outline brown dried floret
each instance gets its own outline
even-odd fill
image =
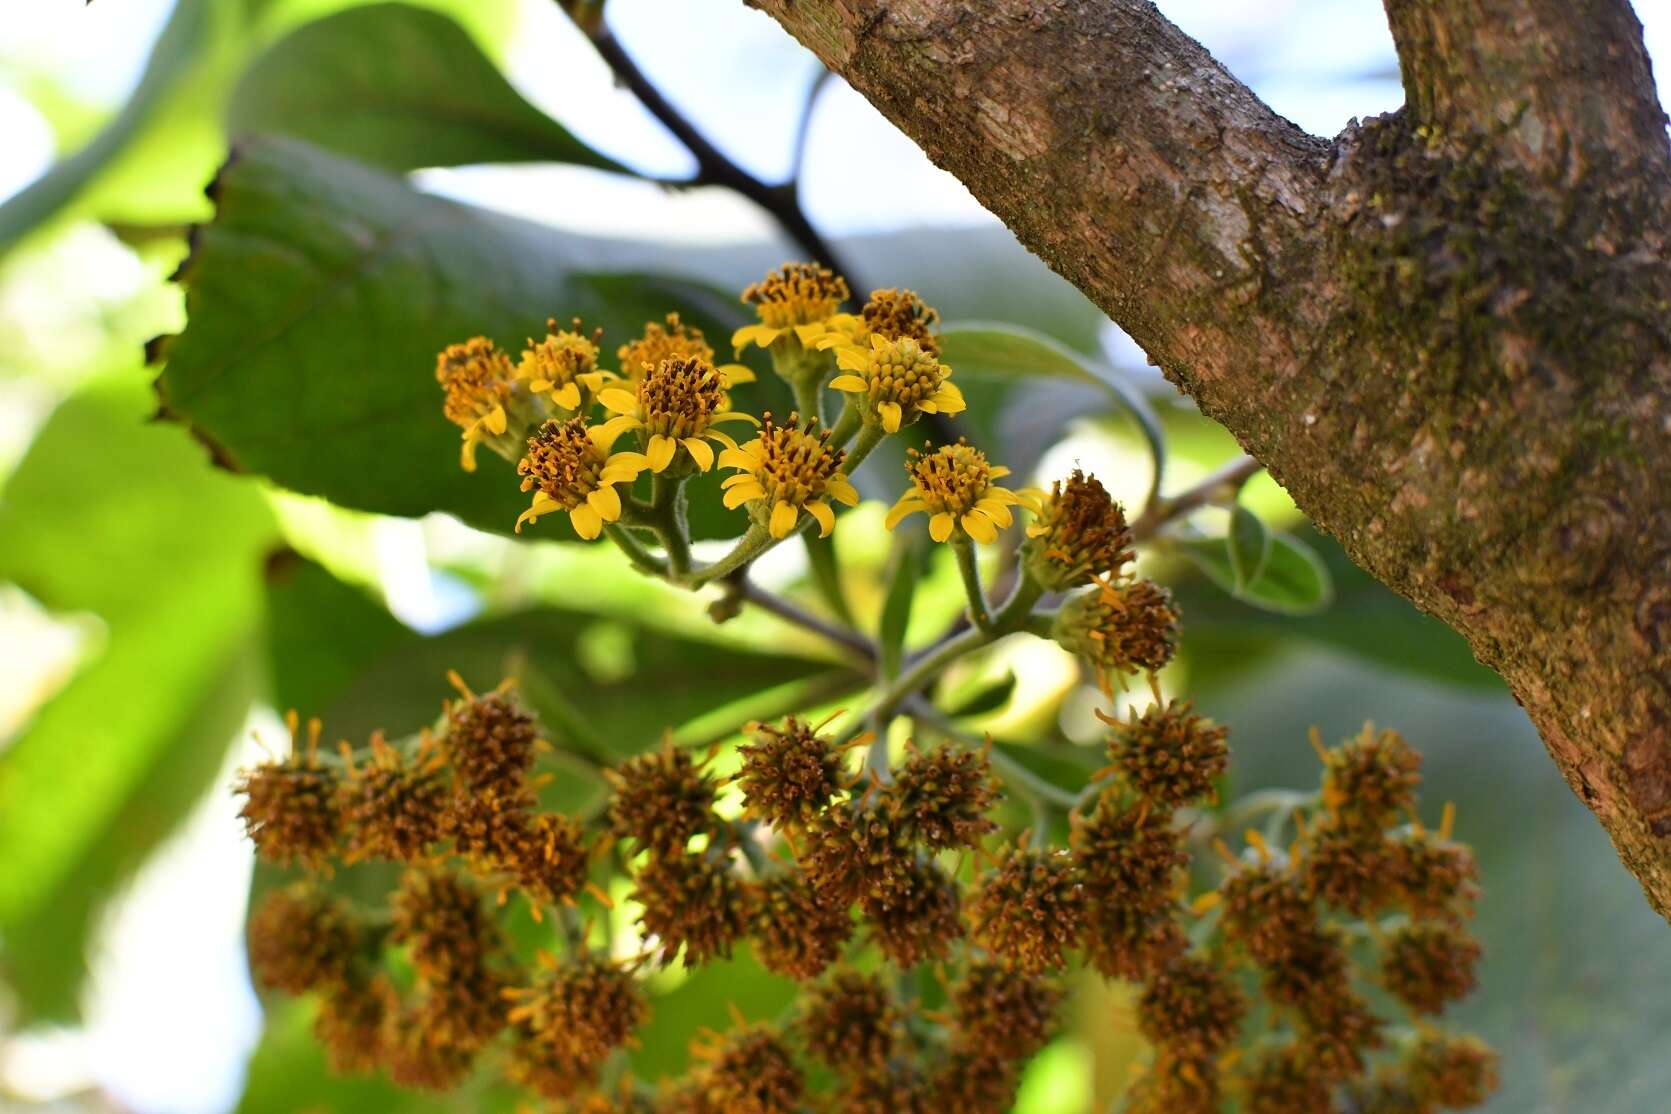
[[[314,1034],[325,1050],[332,1072],[347,1075],[367,1074],[375,1070],[382,1059],[382,1031],[386,1016],[398,1008],[395,992],[386,979],[379,976],[370,979],[352,978],[323,994],[314,1024]]]
[[[1034,972],[1061,968],[1080,934],[1085,914],[1086,898],[1073,854],[1065,850],[1004,847],[993,869],[986,875],[970,907],[972,935],[977,943],[1024,970]]]
[[[1244,1099],[1240,1108],[1246,1114],[1333,1114],[1334,1108],[1330,1082],[1318,1074],[1311,1057],[1303,1046],[1285,1044],[1260,1052],[1242,1071],[1236,1083]]]
[[[1420,778],[1421,757],[1395,730],[1378,731],[1366,724],[1359,735],[1341,746],[1324,752],[1323,799],[1333,821],[1344,828],[1360,831],[1378,831],[1413,807]]]
[[[1439,1014],[1448,1002],[1462,999],[1472,992],[1476,984],[1475,968],[1481,954],[1480,944],[1459,926],[1445,921],[1412,923],[1401,927],[1388,938],[1381,966],[1382,981],[1386,988],[1416,1013]]]
[[[835,804],[816,817],[807,829],[801,860],[802,868],[821,900],[834,905],[847,905],[866,896],[887,892],[907,877],[915,861],[909,834],[899,815],[896,799],[886,795],[873,793],[858,801]]]
[[[1404,908],[1416,919],[1456,917],[1477,895],[1478,866],[1472,851],[1467,846],[1449,841],[1440,834],[1419,830],[1389,843],[1388,875]]]
[[[448,675],[461,694],[461,699],[446,704],[443,752],[465,787],[475,792],[492,792],[510,798],[522,790],[539,742],[539,730],[532,716],[518,704],[506,685],[480,696],[473,693],[456,673]]]
[[[1016,1062],[1003,1057],[959,1050],[955,1050],[936,1065],[930,1076],[930,1089],[936,1110],[966,1114],[1007,1114],[1014,1102],[1017,1080]]]
[[[345,904],[304,882],[266,895],[248,923],[248,958],[258,984],[292,994],[341,986],[347,981],[360,939],[359,926]]]
[[[488,873],[505,868],[506,863],[516,855],[526,840],[535,799],[531,792],[518,788],[506,793],[497,788],[475,791],[459,786],[449,798],[444,819],[444,833],[452,839],[455,853],[467,859],[476,873]]]
[[[549,1050],[559,1060],[588,1072],[628,1041],[634,1031],[644,1020],[648,1011],[647,1001],[634,976],[617,964],[599,955],[581,954],[562,961],[542,954],[543,972],[532,986],[515,988],[505,993],[512,1004],[507,1017],[528,1040]]]
[[[1133,535],[1122,508],[1112,499],[1099,481],[1076,468],[1067,481],[1056,481],[1028,529],[1023,558],[1036,581],[1050,591],[1059,592],[1090,583],[1100,575],[1117,576],[1122,568],[1134,558]]]
[[[934,1090],[934,1081],[924,1075],[916,1065],[907,1063],[893,1063],[848,1078],[836,1098],[834,1108],[839,1114],[945,1114],[948,1108]]]
[[[390,746],[378,732],[371,737],[369,762],[352,767],[343,794],[343,813],[349,832],[347,857],[350,861],[377,858],[413,863],[427,859],[430,848],[447,833],[448,795],[440,771],[444,762],[427,734],[422,737],[410,757]]]
[[[1139,1079],[1126,1096],[1122,1114],[1220,1114],[1221,1094],[1218,1069],[1210,1059],[1181,1055],[1162,1048],[1148,1072]]]
[[[1193,712],[1190,702],[1168,701],[1165,705],[1151,704],[1142,715],[1128,721],[1111,720],[1110,760],[1121,773],[1129,786],[1142,796],[1170,808],[1198,801],[1213,793],[1215,780],[1223,774],[1228,764],[1227,729]]]
[[[954,941],[962,936],[963,926],[960,916],[960,892],[957,884],[933,863],[915,863],[900,880],[883,892],[867,894],[861,900],[861,907],[870,926],[869,938],[890,961],[902,968],[910,968],[923,961],[943,958]]]
[[[596,1067],[571,1061],[548,1044],[520,1031],[508,1046],[502,1061],[505,1078],[514,1085],[532,1093],[562,1111],[570,1110],[569,1101],[596,1083]]]
[[[738,748],[742,764],[733,781],[742,789],[746,813],[775,826],[801,826],[826,807],[843,786],[841,753],[828,738],[794,716],[789,716],[781,728],[762,723],[750,723],[746,729],[751,739]]]
[[[938,311],[927,305],[914,291],[889,288],[873,290],[862,310],[862,317],[866,331],[892,340],[904,337],[911,337],[929,354],[939,356],[940,347],[936,332],[940,318]]]
[[[485,966],[453,972],[443,979],[420,979],[421,990],[408,1006],[408,1019],[428,1033],[431,1041],[440,1046],[475,1051],[487,1045],[507,1026],[509,1008],[504,999],[505,977]]]
[[[1332,1082],[1344,1082],[1362,1077],[1366,1069],[1366,1055],[1382,1045],[1381,1021],[1370,1010],[1366,1002],[1347,986],[1330,995],[1314,995],[1302,1004],[1299,1030],[1307,1049],[1313,1071],[1319,1078]]]
[[[1137,1004],[1138,1028],[1151,1043],[1165,1046],[1170,1052],[1185,1058],[1213,1058],[1235,1040],[1247,1007],[1246,999],[1219,967],[1205,959],[1187,954],[1174,961],[1150,980]]]
[[[853,930],[848,907],[821,901],[806,878],[797,872],[772,876],[762,884],[752,918],[756,956],[767,969],[785,977],[804,980],[815,978],[839,957]]]
[[[1242,866],[1220,884],[1225,938],[1243,946],[1254,960],[1267,966],[1281,962],[1294,951],[1305,946],[1318,932],[1318,916],[1314,905],[1288,870],[1270,861]]]
[[[1176,918],[1170,911],[1148,912],[1131,908],[1099,907],[1092,903],[1088,914],[1082,944],[1087,962],[1106,978],[1143,982],[1188,950],[1188,939]]]
[[[460,876],[437,869],[407,871],[392,899],[392,940],[408,947],[413,965],[423,979],[442,982],[479,972],[500,943],[497,925],[483,906],[481,895],[472,884]]]
[[[284,760],[269,762],[241,772],[235,791],[245,798],[239,815],[260,859],[282,866],[296,864],[312,869],[319,867],[335,850],[343,828],[339,797],[340,779],[337,769],[320,763],[318,750],[321,727],[319,719],[309,719],[304,743],[297,713],[291,710],[287,718],[291,736],[291,751]]]
[[[643,907],[639,923],[646,934],[657,939],[662,964],[671,963],[683,946],[685,965],[694,967],[714,957],[729,958],[734,943],[747,931],[751,901],[743,883],[730,871],[724,856],[697,854],[656,855],[636,874],[633,899]]]
[[[1388,844],[1380,832],[1358,834],[1325,825],[1308,833],[1304,842],[1300,866],[1307,893],[1331,907],[1363,918],[1384,908],[1392,902],[1394,895]]]
[[[670,741],[657,750],[632,758],[607,775],[615,791],[608,810],[611,828],[619,838],[635,840],[640,848],[667,854],[682,852],[692,837],[708,831],[714,822],[715,783],[687,751],[674,747]]]
[[[974,847],[985,834],[997,828],[985,815],[999,795],[984,752],[944,744],[929,751],[912,751],[904,764],[895,773],[893,783],[885,789],[888,797],[896,803],[903,828],[911,838],[933,850]]]
[[[426,1027],[438,1017],[433,1009],[425,1006],[392,1011],[386,1015],[381,1042],[381,1063],[397,1086],[424,1091],[448,1091],[462,1083],[472,1070],[478,1049],[450,1043]]]
[[[810,990],[803,1007],[799,1027],[806,1050],[836,1071],[851,1074],[869,1074],[881,1070],[898,1049],[903,1038],[903,1014],[880,977],[843,970]]]
[[[1143,805],[1123,806],[1113,796],[1104,796],[1088,819],[1074,814],[1070,841],[1079,869],[1080,878],[1093,919],[1111,911],[1157,912],[1175,903],[1188,856],[1181,847],[1179,834],[1172,826],[1170,813]]]
[[[1056,1029],[1057,1012],[1065,995],[1060,987],[1047,979],[995,962],[973,962],[948,994],[954,1023],[954,1044],[960,1049],[992,1058],[1025,1061],[1047,1043]]]
[[[1168,590],[1144,578],[1124,581],[1101,579],[1090,589],[1069,598],[1060,608],[1051,635],[1067,649],[1088,659],[1107,680],[1111,675],[1161,670],[1171,659],[1177,646],[1179,615]]]
[[[1434,1034],[1420,1039],[1401,1065],[1409,1090],[1420,1100],[1448,1109],[1464,1109],[1481,1105],[1499,1085],[1499,1059],[1494,1050],[1472,1035]]]
[[[785,1043],[773,1032],[763,1027],[747,1026],[733,1031],[722,1045],[701,1052],[708,1063],[704,1076],[704,1089],[708,1102],[728,1114],[792,1114],[799,1110],[805,1090],[804,1077]]]
[[[535,901],[551,904],[573,904],[574,899],[586,885],[591,856],[584,830],[576,820],[558,813],[538,813],[523,826],[520,840],[506,857],[506,865],[515,876],[518,884]]]

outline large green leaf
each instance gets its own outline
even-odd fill
[[[366,162],[398,170],[477,163],[555,161],[613,170],[625,169],[581,143],[568,130],[523,99],[457,23],[438,13],[404,4],[389,3],[348,10],[305,25],[269,49],[248,68],[232,95],[226,119],[233,136],[261,133],[287,134]]]
[[[481,333],[515,348],[553,315],[602,325],[613,344],[673,309],[722,336],[740,319],[734,301],[685,279],[584,271],[584,243],[547,228],[418,193],[394,178],[291,139],[257,138],[243,144],[214,184],[217,218],[199,231],[194,252],[181,271],[190,323],[183,334],[162,346],[168,362],[157,383],[166,411],[213,445],[222,463],[349,507],[409,516],[444,510],[485,529],[508,533],[525,502],[510,464],[485,451],[477,473],[459,469],[457,430],[444,419],[433,373],[435,354],[446,344]],[[693,528],[709,537],[742,531],[743,514],[718,510],[717,475],[693,491]],[[534,536],[572,537],[562,514],[541,520]],[[738,393],[767,392],[781,388],[770,376]]]
[[[105,626],[103,645],[0,757],[0,924],[7,971],[29,1011],[64,1017],[73,1010],[87,930],[99,906],[195,801],[216,771],[260,681],[248,649],[259,614],[259,559],[274,530],[264,503],[250,486],[214,472],[182,431],[146,422],[147,399],[138,376],[75,396],[55,412],[0,497],[0,579],[15,581],[54,612],[92,612]]]

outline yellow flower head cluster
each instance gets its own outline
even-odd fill
[[[830,387],[854,395],[861,413],[880,422],[886,432],[895,433],[924,413],[956,414],[967,407],[959,389],[949,381],[952,370],[911,335],[890,340],[879,333],[871,333],[867,346],[837,348],[837,366],[844,372],[831,381]]]
[[[956,534],[983,543],[995,542],[998,529],[1006,528],[1014,521],[1010,507],[1017,505],[1032,506],[1031,496],[997,486],[995,481],[1009,474],[1008,468],[991,465],[981,451],[961,441],[926,452],[909,451],[906,466],[912,485],[890,510],[885,523],[890,530],[908,515],[921,511],[929,515],[929,531],[935,541],[945,542]]]
[[[547,336],[537,342],[530,338],[517,369],[518,376],[534,394],[546,396],[558,410],[573,413],[583,410],[583,404],[598,392],[610,375],[598,368],[600,329],[588,337],[582,333],[580,319],[574,319],[572,330],[559,330],[554,319],[547,322]]]
[[[669,357],[647,372],[632,391],[617,386],[600,392],[599,399],[603,406],[617,415],[604,425],[617,436],[628,429],[638,429],[646,436],[645,453],[652,471],[661,473],[671,465],[682,446],[702,472],[712,468],[715,453],[708,443],[709,439],[728,447],[736,447],[731,437],[712,427],[718,423],[755,420],[752,415],[730,410],[728,391],[734,380],[703,358],[693,357]]]
[[[645,370],[659,366],[663,360],[674,358],[696,358],[712,363],[716,354],[701,329],[685,324],[678,313],[668,313],[664,323],[648,322],[642,336],[620,346],[616,351],[622,377],[631,380],[641,378]]]
[[[524,521],[534,522],[543,515],[558,511],[567,512],[577,534],[586,539],[597,538],[604,524],[619,519],[623,505],[614,485],[634,480],[649,464],[642,454],[633,452],[610,453],[619,431],[605,426],[588,427],[583,417],[576,417],[563,421],[549,418],[528,441],[527,453],[518,465],[522,491],[534,493],[530,507],[520,515],[515,526],[519,532]]]
[[[759,317],[759,323],[742,327],[733,334],[732,343],[738,351],[751,344],[768,347],[782,337],[793,336],[805,347],[812,347],[829,332],[842,304],[851,294],[846,280],[826,267],[810,263],[790,263],[770,273],[764,280],[748,287],[741,296],[743,302],[754,306]]]
[[[478,336],[462,343],[448,346],[438,356],[435,374],[445,393],[443,411],[446,417],[462,429],[461,466],[467,471],[475,471],[476,445],[486,437],[506,434],[508,426],[507,406],[512,397],[514,373],[508,357],[489,339]]]
[[[853,507],[858,501],[858,493],[841,469],[844,453],[830,444],[830,432],[818,430],[816,419],[802,423],[798,414],[791,414],[788,425],[775,425],[769,413],[764,418],[759,436],[746,444],[725,450],[718,459],[722,466],[739,470],[724,482],[726,507],[748,506],[754,516],[765,523],[774,538],[783,538],[794,530],[803,511],[818,522],[822,535],[828,535],[834,527],[834,515],[828,499]]]

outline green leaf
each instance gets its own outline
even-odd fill
[[[1221,539],[1191,539],[1179,543],[1178,550],[1225,591],[1236,598],[1263,610],[1296,616],[1314,614],[1327,608],[1333,599],[1333,587],[1328,568],[1308,545],[1293,535],[1273,531],[1269,536],[1269,550],[1259,576],[1251,583],[1242,586],[1232,556],[1232,545]]]
[[[436,354],[445,345],[480,333],[516,350],[554,314],[604,326],[607,349],[674,309],[721,340],[741,318],[733,298],[676,278],[590,273],[575,269],[594,247],[551,229],[417,193],[401,181],[291,139],[261,138],[243,144],[214,185],[217,218],[198,232],[195,251],[181,270],[190,322],[183,334],[158,347],[168,360],[157,384],[167,414],[190,425],[228,467],[268,476],[282,486],[351,507],[410,517],[443,510],[484,529],[508,534],[526,501],[511,464],[484,450],[475,474],[458,467],[458,430],[445,420],[433,372]],[[746,516],[719,508],[717,473],[692,481],[693,531],[707,537],[740,534]],[[573,538],[564,514],[542,518],[531,537]],[[738,391],[740,404],[754,391],[782,390],[773,376]]]
[[[1161,421],[1143,394],[1112,368],[1076,354],[1051,337],[1014,325],[986,323],[958,323],[948,326],[940,336],[942,358],[959,377],[966,375],[1012,380],[1022,380],[1044,376],[1076,380],[1101,389],[1128,412],[1137,423],[1149,447],[1154,464],[1154,485],[1158,488],[1166,457],[1166,443]]]
[[[911,612],[918,576],[918,557],[908,543],[895,546],[888,578],[888,587],[879,624],[879,647],[881,672],[884,677],[898,677],[904,653],[904,643],[910,624]]]
[[[51,417],[0,497],[0,580],[13,580],[53,612],[90,612],[105,624],[104,643],[0,756],[0,924],[8,973],[28,1014],[68,1017],[74,1008],[87,934],[102,903],[186,813],[212,779],[261,682],[250,652],[260,609],[258,561],[274,535],[271,517],[255,489],[206,468],[201,451],[179,430],[147,422],[146,394],[137,378],[96,386],[66,402]]]
[[[1271,540],[1262,520],[1239,503],[1233,508],[1229,531],[1226,537],[1227,556],[1231,566],[1237,590],[1243,592],[1258,582],[1267,564],[1272,548]]]
[[[583,145],[568,130],[523,99],[458,24],[440,13],[392,2],[352,9],[306,24],[270,48],[249,67],[232,94],[227,116],[228,132],[234,136],[263,132],[298,137],[322,148],[394,170],[479,163],[562,162],[616,171],[626,168]]]
[[[324,568],[287,549],[271,555],[266,564],[267,637],[274,704],[281,710],[296,709],[305,716],[332,704],[367,667],[384,654],[417,638],[414,632],[392,616],[381,603],[359,588],[343,583]]]
[[[1013,671],[1006,671],[1001,677],[988,680],[971,688],[967,692],[950,694],[945,714],[951,717],[974,717],[989,714],[998,710],[1008,703],[1016,687],[1017,680]]]
[[[92,140],[74,154],[57,162],[46,173],[0,205],[0,254],[65,206],[127,146],[187,71],[208,37],[212,10],[211,0],[178,0],[150,54],[140,80],[124,106]]]

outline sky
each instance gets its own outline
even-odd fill
[[[0,1050],[0,1081],[44,1094],[91,1083],[146,1114],[215,1114],[235,1103],[247,1050],[259,1034],[259,1010],[243,976],[240,927],[249,870],[227,793],[210,799],[111,911],[89,996],[87,1028]],[[775,182],[789,174],[794,130],[818,66],[768,18],[734,0],[611,0],[609,13],[620,40],[670,97],[725,151],[753,173]],[[1351,119],[1395,109],[1402,99],[1390,37],[1378,0],[1161,0],[1160,9],[1196,37],[1274,108],[1314,134],[1334,135]],[[20,90],[26,75],[51,75],[82,99],[114,108],[133,86],[169,0],[0,0],[0,131],[7,155],[0,162],[0,199],[24,185],[56,158],[51,130]],[[961,185],[935,167],[856,93],[832,80],[815,103],[806,151],[803,200],[814,222],[829,234],[874,232],[927,223],[976,224],[992,221]],[[427,171],[419,177],[426,189],[597,233],[724,241],[767,234],[770,223],[748,204],[715,189],[678,194],[585,172],[524,167]],[[523,0],[507,60],[508,76],[523,93],[597,148],[651,174],[678,176],[693,168],[688,154],[624,92],[615,88],[605,67],[547,0]],[[1638,3],[1665,99],[1671,67],[1671,3]],[[180,901],[197,902],[192,933],[181,934]],[[558,212],[550,204],[557,184],[566,202]],[[159,1025],[159,1001],[173,1020]],[[267,721],[263,734],[283,736]]]

